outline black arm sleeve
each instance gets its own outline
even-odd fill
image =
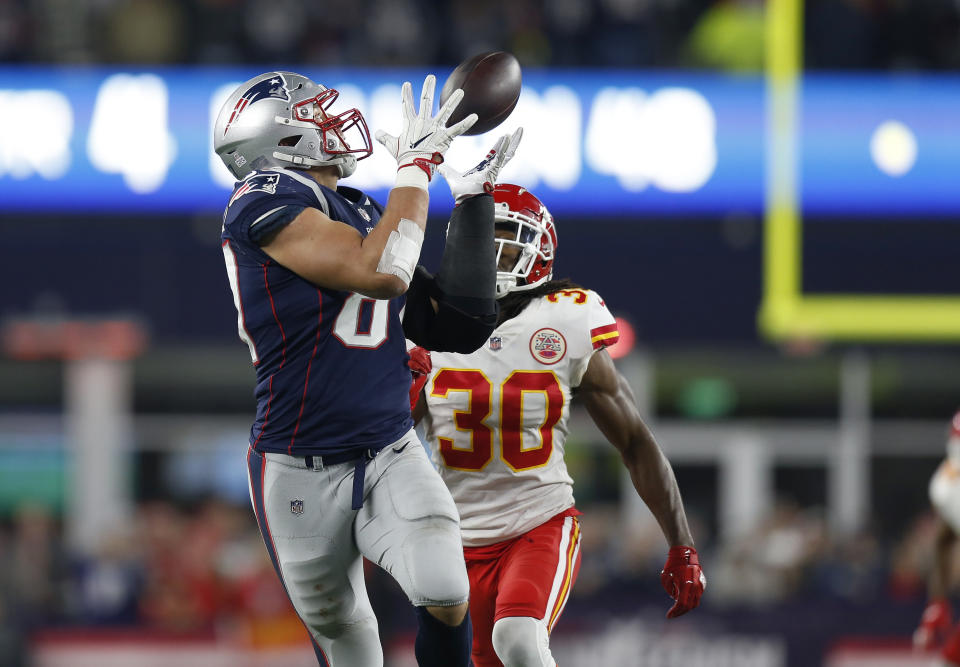
[[[440,271],[434,279],[423,267],[418,267],[408,291],[403,323],[406,337],[429,350],[470,353],[482,346],[496,326],[498,311],[495,293],[496,280],[493,197],[485,194],[469,198],[455,208],[451,216]],[[434,310],[431,299],[438,305]]]
[[[494,239],[494,203],[492,195],[482,194],[470,197],[455,207],[448,224],[446,240],[440,267],[436,277],[437,287],[453,302],[467,312],[479,316],[495,313],[496,249]]]
[[[403,316],[403,326],[405,337],[428,350],[464,353],[473,352],[485,343],[496,326],[497,313],[495,300],[492,313],[479,315],[461,307],[470,305],[463,301],[464,297],[453,297],[455,303],[451,303],[451,298],[441,292],[434,277],[423,266],[418,266],[406,294],[406,303]],[[435,309],[432,300],[437,304]]]

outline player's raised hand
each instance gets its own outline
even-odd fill
[[[443,163],[443,156],[453,139],[469,129],[477,120],[477,114],[471,114],[451,127],[445,125],[463,97],[463,92],[459,89],[453,92],[439,110],[436,116],[431,115],[436,81],[433,74],[426,76],[421,93],[419,109],[415,111],[411,83],[405,82],[402,88],[402,105],[403,125],[399,137],[377,130],[375,138],[395,157],[398,163],[398,172],[406,167],[415,166],[422,170],[430,181],[437,166]]]
[[[936,647],[945,637],[950,630],[952,623],[950,606],[948,601],[943,598],[930,600],[923,613],[920,624],[913,635],[913,643],[916,648],[922,650],[930,650]]]
[[[447,182],[455,200],[459,203],[463,198],[485,192],[492,193],[499,173],[502,169],[514,156],[523,134],[523,128],[519,127],[512,135],[503,135],[496,143],[480,163],[463,173],[447,164],[440,165],[439,170]]]
[[[706,579],[700,566],[697,552],[693,547],[683,546],[675,546],[670,548],[667,559],[661,574],[661,584],[665,590],[675,602],[667,614],[667,618],[674,618],[684,614],[698,606],[701,597],[706,587]]]

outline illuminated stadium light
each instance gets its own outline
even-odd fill
[[[69,168],[71,159],[70,144],[74,128],[74,114],[68,98],[57,90],[0,90],[0,176],[8,175],[19,180],[38,175],[47,180],[55,180],[61,178]],[[24,132],[23,128],[32,126],[43,128],[40,132]]]
[[[916,162],[917,154],[917,140],[912,130],[902,122],[894,120],[889,120],[879,125],[871,136],[870,145],[870,154],[877,167],[883,172],[892,177],[899,177],[910,171]]]
[[[504,179],[526,184],[532,188],[541,181],[551,189],[566,190],[575,186],[580,179],[582,168],[581,138],[583,133],[583,117],[579,95],[568,86],[555,85],[547,88],[541,93],[525,89],[521,95],[517,107],[500,133],[510,131],[521,125],[524,129],[523,148],[518,150],[517,157],[506,166],[503,173]],[[498,129],[486,134],[485,144],[490,144],[490,138],[498,135]]]
[[[337,109],[343,109],[353,107],[360,109],[364,114],[374,142],[374,153],[364,160],[362,164],[346,183],[350,186],[364,190],[392,187],[396,177],[397,163],[374,139],[375,133],[379,128],[395,136],[400,130],[400,110],[401,89],[400,85],[389,84],[377,86],[371,91],[368,100],[358,88],[354,94],[347,85],[339,83],[332,86],[341,92],[341,97],[337,102]]]
[[[698,190],[709,181],[717,166],[716,117],[711,105],[700,93],[688,88],[664,88],[650,95],[638,88],[609,88],[601,89],[593,101],[585,141],[587,162],[595,171],[615,176],[622,187],[631,191],[641,191],[651,185],[667,192],[690,192]]]
[[[583,124],[581,105],[577,93],[568,86],[555,85],[538,92],[530,88],[524,88],[515,110],[504,124],[482,135],[458,138],[446,156],[450,164],[460,167],[468,167],[503,134],[512,132],[518,127],[524,127],[523,140],[515,158],[504,168],[499,181],[519,183],[533,190],[542,183],[551,188],[561,190],[572,188],[581,177],[582,161],[580,142]]]
[[[613,359],[617,359],[627,356],[634,348],[636,341],[636,336],[634,328],[626,318],[617,316],[615,319],[619,333],[619,337],[617,342],[607,348],[609,354]]]
[[[514,131],[518,127],[524,127],[522,147],[501,175],[500,181],[521,183],[532,189],[542,182],[554,189],[570,189],[581,178],[582,162],[579,139],[582,133],[582,113],[578,95],[568,86],[552,86],[539,93],[531,89],[524,89],[516,108],[504,124],[482,135],[459,137],[446,154],[445,159],[448,164],[463,169],[473,166],[501,135]],[[344,85],[336,85],[341,94],[337,108],[355,107],[366,110],[365,116],[372,133],[378,128],[395,135],[399,130],[399,113],[400,86],[384,85],[374,88],[367,101],[360,88]],[[362,189],[388,188],[393,185],[396,175],[396,162],[376,145],[374,153],[348,181],[349,185]],[[439,179],[434,179],[434,188]]]
[[[524,73],[524,88],[517,108],[501,126],[483,135],[459,137],[446,156],[449,165],[465,170],[476,164],[500,135],[524,126],[525,136],[516,157],[500,175],[502,181],[523,183],[544,198],[557,215],[599,216],[726,215],[733,210],[759,214],[765,209],[764,164],[779,163],[777,182],[790,187],[786,169],[792,165],[802,173],[802,210],[806,215],[956,218],[960,210],[960,192],[952,175],[960,168],[960,134],[944,121],[960,103],[960,80],[944,74],[910,75],[913,94],[905,99],[899,85],[886,74],[811,73],[804,76],[802,104],[765,106],[763,81],[757,77],[729,77],[713,73],[600,70],[531,70]],[[108,68],[40,68],[28,79],[16,66],[0,66],[0,208],[4,211],[137,211],[183,213],[220,211],[233,181],[212,151],[212,123],[226,95],[256,70],[233,68],[176,68],[133,74]],[[399,131],[400,82],[410,80],[417,88],[426,70],[318,69],[304,73],[342,92],[338,105],[362,109],[371,131]],[[396,164],[383,148],[375,144],[373,154],[346,183],[385,201],[395,180]],[[432,183],[431,214],[446,214],[450,201],[447,185],[438,177]],[[772,145],[758,130],[775,117],[779,129]],[[777,210],[790,210],[787,189],[777,193]],[[778,76],[777,91],[789,91],[789,77]],[[21,131],[40,121],[45,130],[31,134]],[[795,140],[802,140],[802,151],[782,151]],[[789,35],[774,42],[781,51],[792,42]],[[57,181],[58,197],[47,197],[50,181]],[[44,80],[43,91],[23,87]],[[891,173],[905,174],[890,188]],[[875,156],[868,151],[876,129]]]
[[[168,127],[168,93],[166,84],[159,76],[151,74],[132,75],[128,74],[116,74],[107,78],[100,87],[94,107],[87,145],[88,157],[93,165],[104,172],[121,174],[127,186],[135,193],[142,194],[153,192],[162,186],[176,154],[176,142]]]

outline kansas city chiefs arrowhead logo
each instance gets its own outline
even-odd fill
[[[530,340],[529,348],[531,354],[536,360],[545,365],[552,365],[557,363],[565,356],[566,350],[566,341],[562,334],[557,330],[550,328],[542,328],[535,332]]]

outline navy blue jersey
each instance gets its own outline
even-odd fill
[[[257,416],[251,431],[251,443],[256,451],[308,455],[330,455],[354,449],[382,446],[398,439],[412,427],[408,395],[411,378],[400,316],[403,299],[375,300],[355,293],[318,287],[271,259],[258,245],[268,235],[290,222],[306,207],[318,208],[332,219],[355,227],[364,237],[377,223],[383,208],[360,191],[344,187],[331,190],[292,170],[274,169],[255,172],[237,184],[224,214],[222,246],[238,316],[239,335],[248,345],[257,373]]]

